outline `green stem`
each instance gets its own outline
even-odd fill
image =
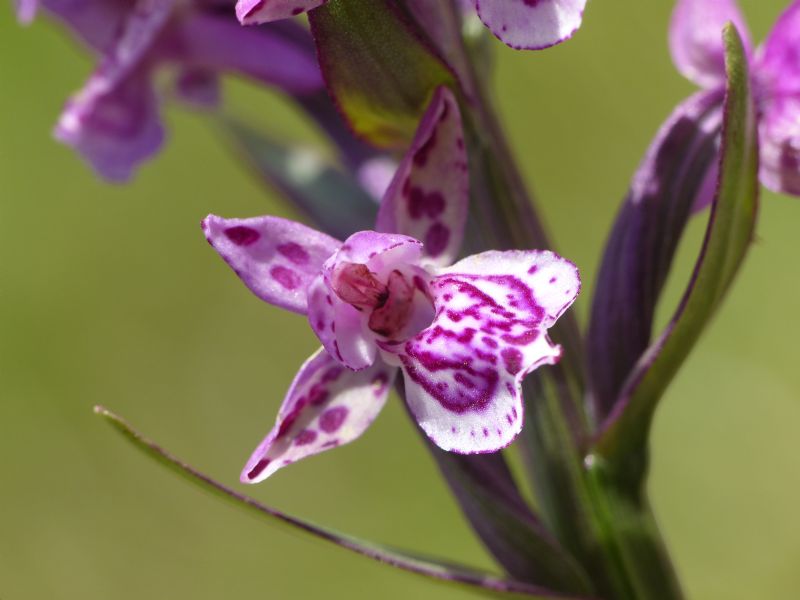
[[[574,316],[568,312],[552,331],[553,338],[564,346],[564,355],[559,366],[540,370],[529,378],[525,386],[527,421],[520,446],[532,476],[542,518],[562,543],[583,565],[590,574],[598,593],[612,600],[680,600],[683,596],[651,509],[642,492],[616,482],[604,464],[584,453],[595,425],[591,422],[584,401],[582,340]],[[467,58],[470,96],[465,118],[469,134],[474,207],[483,245],[495,248],[554,248],[537,213],[486,91],[465,48]]]

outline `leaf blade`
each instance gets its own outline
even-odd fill
[[[435,561],[378,544],[363,541],[319,526],[264,505],[221,484],[175,457],[137,431],[119,416],[102,406],[96,406],[93,411],[144,454],[191,483],[235,505],[267,518],[291,531],[301,530],[312,536],[335,544],[350,551],[394,567],[422,576],[479,590],[498,598],[521,597],[546,600],[550,598],[577,598],[563,595],[532,585],[507,579],[500,578],[484,572],[439,560]]]
[[[750,87],[747,60],[740,37],[734,26],[729,24],[723,34],[725,41],[727,81],[718,186],[703,244],[691,280],[673,317],[660,337],[652,343],[629,378],[597,444],[598,452],[613,464],[622,462],[626,455],[641,455],[658,400],[707,325],[738,272],[754,234],[758,202],[758,155],[755,113]],[[633,473],[634,480],[640,480],[642,473]]]

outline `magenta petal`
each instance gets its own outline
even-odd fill
[[[770,34],[765,41],[756,67],[754,71],[759,83],[765,86],[771,95],[800,94],[800,0],[795,0],[784,12],[778,20]]]
[[[348,443],[359,437],[375,419],[385,403],[397,369],[380,362],[363,371],[353,372],[343,367],[321,348],[302,365],[291,386],[281,407],[274,427],[251,456],[241,474],[242,483],[256,483],[262,481],[279,469],[302,459]]]
[[[112,181],[123,181],[129,178],[134,168],[142,161],[157,151],[163,139],[163,133],[158,114],[157,101],[151,86],[149,69],[145,59],[155,40],[166,24],[172,8],[170,1],[152,3],[140,1],[127,17],[102,62],[81,91],[69,101],[55,129],[55,137],[76,148],[94,167],[101,175]]]
[[[18,21],[23,24],[28,24],[32,22],[35,17],[39,4],[38,0],[15,0],[15,5]]]
[[[208,12],[195,11],[176,23],[171,35],[175,39],[162,50],[167,58],[174,58],[185,64],[214,71],[236,72],[291,93],[304,94],[323,89],[323,81],[308,34],[300,26],[292,27],[275,26],[262,28],[243,28],[227,13],[215,14]]]
[[[433,323],[405,345],[399,355],[403,365],[408,405],[424,431],[442,449],[466,454],[496,451],[510,444],[522,428],[522,402],[520,386],[523,377],[541,364],[554,364],[560,356],[560,348],[552,344],[546,331],[575,299],[580,289],[578,271],[573,264],[551,252],[529,251],[489,251],[465,259],[438,273],[431,286],[437,313]]]
[[[495,36],[509,46],[516,49],[543,49],[562,42],[571,37],[581,24],[583,11],[587,0],[474,0],[479,17]]]
[[[770,102],[765,110],[759,127],[760,147],[760,179],[764,185],[773,191],[800,196],[800,96],[787,96]]]
[[[469,178],[461,119],[457,102],[449,89],[440,86],[436,92],[419,126],[410,149],[404,158],[383,198],[377,221],[377,230],[406,234],[424,242],[426,256],[436,265],[450,265],[456,256],[462,241],[469,203]]]
[[[287,18],[298,15],[325,4],[328,0],[238,0],[236,7],[236,16],[243,25],[253,25]]]
[[[201,223],[208,241],[241,279],[258,297],[269,303],[304,315],[307,310],[306,294],[308,286],[319,273],[325,260],[339,247],[340,242],[326,235],[299,223],[276,217],[265,216],[246,219],[226,219],[211,214]]]
[[[176,91],[181,99],[188,103],[201,108],[214,108],[219,105],[221,94],[219,78],[215,72],[204,68],[194,67],[186,67],[179,70],[176,81]]]
[[[734,23],[744,43],[746,52],[750,54],[751,47],[747,27],[735,0],[677,0],[671,21],[669,35],[669,44],[674,64],[683,75],[698,85],[707,88],[723,84],[725,80],[724,52],[722,37],[722,30],[729,21]]]
[[[102,70],[99,70],[78,94],[69,100],[54,130],[54,136],[60,141],[73,147],[90,163],[97,173],[109,181],[123,182],[128,180],[137,166],[157,152],[163,142],[164,134],[158,111],[158,103],[151,85],[148,73],[134,73],[110,88]]]

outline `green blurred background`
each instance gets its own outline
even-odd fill
[[[230,216],[290,213],[280,200],[246,175],[217,139],[203,116],[173,105],[166,111],[171,137],[163,153],[125,188],[100,183],[73,153],[51,140],[49,131],[65,97],[79,86],[91,67],[87,56],[53,24],[42,20],[29,29],[18,28],[7,5],[0,21],[0,448],[0,596],[3,600],[187,598],[460,598],[468,596],[271,527],[201,493],[144,459],[91,413],[94,403],[106,404],[195,466],[236,487],[241,464],[269,426],[295,369],[317,344],[301,318],[267,307],[248,292],[203,241],[198,221],[211,211]],[[800,371],[797,364],[800,202],[765,193],[757,243],[728,302],[669,391],[655,424],[651,489],[655,508],[690,597],[705,599],[791,598],[800,595],[800,474],[796,450],[800,420]],[[591,1],[582,31],[568,44],[542,53],[519,53],[497,45],[497,100],[525,174],[536,191],[561,252],[578,263],[589,286],[576,308],[584,320],[599,254],[612,217],[646,145],[670,109],[692,89],[672,68],[664,41],[671,2],[651,0]],[[287,470],[248,492],[272,505],[361,536],[490,566],[489,560],[471,536],[396,400],[361,441]],[[313,140],[313,133],[280,98],[232,81],[225,90],[233,107],[288,139]],[[704,225],[696,220],[660,315],[663,321],[679,295]],[[756,38],[762,38],[785,1],[751,0],[743,3]]]

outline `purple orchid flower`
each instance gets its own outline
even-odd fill
[[[543,49],[560,43],[570,38],[581,25],[586,0],[471,0],[479,17],[495,36],[509,46],[516,49]],[[328,0],[237,0],[236,13],[242,24],[258,24],[292,17],[326,4]]]
[[[219,96],[217,76],[222,71],[244,75],[294,94],[310,93],[321,89],[323,84],[308,35],[301,27],[286,22],[275,28],[242,29],[230,13],[230,2],[217,0],[17,0],[17,14],[22,22],[32,19],[39,4],[70,26],[87,45],[101,56],[100,64],[82,89],[67,104],[54,132],[58,139],[72,146],[105,178],[119,182],[129,179],[136,167],[160,148],[164,135],[153,78],[156,68],[167,65],[177,68],[176,88],[179,95],[190,102],[205,106],[217,104]]]
[[[725,75],[722,38],[720,33],[727,22],[733,22],[741,35],[751,63],[752,83],[759,113],[760,163],[760,180],[768,189],[800,196],[800,0],[793,1],[778,20],[763,45],[753,52],[746,25],[735,0],[678,0],[673,15],[669,39],[673,61],[681,73],[696,84],[706,89],[707,97],[715,94],[720,98],[724,87]],[[698,200],[697,208],[705,207],[711,200],[714,186],[708,186]]]
[[[383,198],[375,231],[360,231],[342,242],[297,223],[275,217],[225,219],[211,215],[202,222],[208,241],[254,293],[264,301],[306,316],[323,346],[299,370],[280,409],[275,426],[247,462],[240,479],[247,483],[259,482],[285,465],[357,439],[378,415],[399,368],[403,372],[407,405],[428,437],[442,449],[466,454],[494,452],[510,444],[522,428],[521,378],[540,365],[556,363],[561,349],[550,341],[546,332],[575,299],[581,286],[575,265],[549,251],[487,251],[461,260],[450,266],[462,241],[468,208],[468,174],[459,107],[450,91],[441,87],[435,94],[412,143]]]

